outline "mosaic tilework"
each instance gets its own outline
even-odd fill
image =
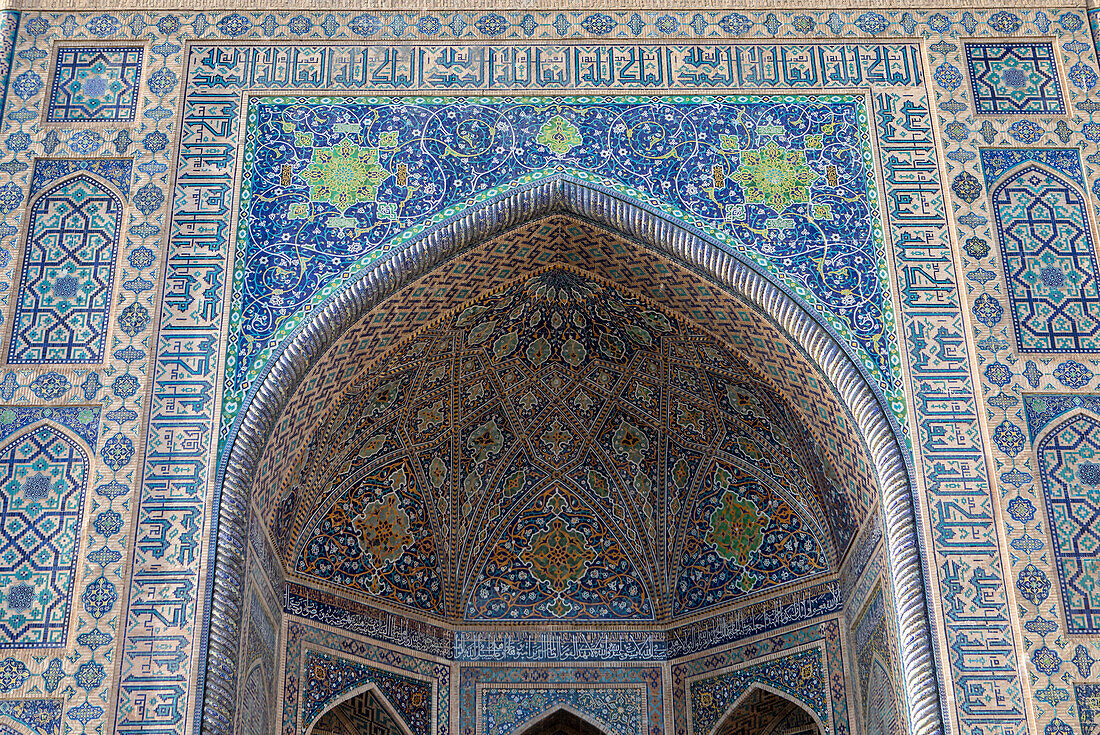
[[[878,735],[899,735],[904,730],[894,672],[896,649],[891,639],[887,618],[887,609],[883,591],[880,586],[853,627],[853,638],[856,648],[857,664],[864,717],[869,731]]]
[[[1100,727],[1100,685],[1093,683],[1074,683],[1074,698],[1077,706],[1082,735],[1095,735]],[[1055,732],[1070,732],[1068,727],[1064,730]]]
[[[913,419],[917,428],[912,444],[919,452],[916,462],[925,495],[930,539],[928,567],[936,570],[945,642],[945,654],[951,661],[951,681],[957,701],[966,703],[954,711],[961,729],[992,733],[1025,727],[1025,707],[1017,666],[1010,601],[1002,559],[993,530],[996,503],[978,427],[982,416],[972,387],[978,383],[971,369],[959,284],[956,280],[943,189],[928,176],[936,158],[932,111],[926,97],[887,92],[875,96],[888,218],[902,293],[902,316],[899,328],[905,335]]]
[[[657,666],[620,665],[613,666],[542,667],[470,665],[458,669],[459,697],[459,732],[471,735],[485,735],[513,731],[499,726],[518,725],[561,707],[569,708],[594,722],[609,735],[654,735],[663,731],[665,706],[662,690],[662,669]]]
[[[806,504],[823,498],[813,487],[819,462],[804,445],[788,411],[737,356],[646,303],[560,266],[525,279],[491,297],[477,300],[397,349],[373,371],[375,379],[334,411],[334,422],[316,437],[318,448],[300,460],[310,470],[289,488],[275,534],[303,576],[325,579],[425,611],[443,614],[438,556],[451,557],[462,611],[466,620],[654,620],[668,604],[673,615],[698,612],[768,588],[810,578],[828,569],[820,505],[807,517]],[[408,437],[403,452],[419,461],[394,457],[398,437]],[[672,603],[660,603],[662,589],[670,589]],[[302,533],[302,510],[314,513]],[[451,551],[438,548],[451,530]]]
[[[312,723],[332,705],[336,697],[368,684],[374,686],[399,715],[406,726],[416,735],[426,735],[430,732],[433,694],[430,683],[361,663],[354,662],[317,651],[308,651],[302,663],[303,669],[307,676],[303,683],[303,722]]]
[[[81,448],[61,431],[44,425],[18,436],[0,448],[0,525],[4,530],[0,572],[0,648],[37,648],[60,647],[66,644],[80,537],[79,533],[89,469],[87,456]]]
[[[824,35],[844,30],[867,33],[895,32],[899,29],[919,28],[925,33],[928,26],[934,29],[941,27],[942,20],[934,15],[917,13],[902,15],[891,12],[888,18],[877,13],[868,13],[859,17],[859,26],[851,26],[856,19],[838,14],[814,13],[799,15],[797,21],[780,12],[765,20],[764,14],[752,14],[745,27],[761,34],[790,33],[792,28],[804,29]],[[201,27],[199,32],[222,33],[245,37],[279,36],[309,34],[310,27],[318,38],[321,33],[347,34],[347,17],[333,15],[333,21],[322,23],[322,16],[302,16],[306,22],[283,20],[270,16],[270,23],[258,15],[211,16],[184,15],[182,19],[190,31]],[[622,35],[632,34],[635,27],[638,33],[654,36],[661,34],[694,34],[696,26],[702,27],[707,33],[721,33],[720,29],[740,27],[741,21],[729,14],[699,14],[701,24],[692,25],[692,15],[679,13],[663,15],[659,24],[651,15],[638,15],[637,23],[633,23],[630,14],[608,14],[606,24]],[[582,20],[587,20],[587,15],[569,16],[556,25],[552,15],[532,14],[530,24],[512,15],[498,23],[486,21],[470,29],[469,34],[481,34],[481,26],[496,34],[522,35],[526,33],[525,28],[532,28],[532,32],[563,35],[568,32],[579,33]],[[370,16],[353,26],[362,32],[380,36],[393,37],[394,28],[416,28],[419,24],[415,14],[401,15],[401,25],[397,24],[395,16]],[[81,17],[71,23],[71,33],[86,34],[85,28],[98,28],[109,25],[122,34],[129,32],[120,20],[101,20],[109,15],[92,18]],[[1029,14],[1023,19],[1026,32],[1033,32],[1035,28],[1050,28],[1054,11]],[[980,27],[986,34],[986,15],[976,11],[962,15],[957,21],[970,32],[972,27]],[[459,25],[448,15],[443,22],[444,30],[432,31],[445,35],[453,32],[453,28],[468,25],[465,20]],[[143,17],[134,26],[156,33]],[[179,27],[166,21],[161,36]],[[425,27],[431,30],[435,16],[425,15]],[[595,27],[596,19],[583,27]],[[63,19],[58,18],[54,22],[59,25]],[[179,18],[173,18],[174,23],[182,22]],[[947,19],[948,28],[954,21]]]
[[[635,686],[627,688],[606,687],[596,688],[577,687],[563,688],[502,688],[490,687],[480,688],[478,693],[480,713],[478,720],[479,733],[523,732],[530,723],[538,720],[548,712],[567,707],[586,716],[608,735],[647,735],[646,694],[644,687]]]
[[[1100,352],[1100,287],[1097,283],[1098,270],[1093,238],[1086,211],[1086,197],[1080,185],[1080,164],[1077,151],[1063,149],[1038,152],[982,150],[982,160],[993,203],[994,217],[1006,275],[1012,320],[1020,352]]]
[[[262,516],[276,519],[280,487],[267,479],[296,477],[306,441],[324,423],[336,402],[331,387],[353,385],[372,379],[378,354],[422,326],[438,319],[464,297],[475,297],[506,286],[510,278],[529,269],[529,262],[566,264],[613,279],[621,287],[642,291],[653,302],[705,325],[713,335],[738,348],[750,363],[758,367],[800,413],[791,420],[808,426],[830,474],[828,486],[845,489],[822,501],[837,549],[845,549],[853,531],[875,501],[876,493],[867,458],[849,451],[858,444],[851,421],[827,383],[783,335],[742,301],[735,300],[683,268],[587,223],[555,214],[514,231],[441,266],[364,316],[337,343],[303,382],[303,387],[295,394],[269,443],[253,489],[253,501]],[[290,481],[283,478],[283,497]]]
[[[742,698],[736,708],[717,728],[716,735],[748,735],[792,732],[801,735],[804,728],[811,735],[816,735],[816,726],[811,716],[797,704],[765,689],[754,689]]]
[[[690,683],[688,687],[693,729],[698,732],[710,732],[724,720],[727,712],[753,684],[760,683],[776,688],[803,703],[816,714],[822,722],[830,722],[828,689],[825,677],[822,651],[816,647],[728,672],[698,679]]]
[[[414,735],[447,735],[450,731],[450,666],[428,659],[407,655],[354,638],[326,631],[293,620],[287,625],[281,728],[282,735],[295,735],[305,732],[307,726],[333,704],[353,691],[369,686],[377,689]],[[307,666],[307,661],[319,662],[320,666]],[[385,661],[384,666],[374,662]]]
[[[139,94],[144,48],[139,46],[111,47],[62,47],[57,48],[52,87],[50,91],[45,119],[46,123],[114,122],[129,122],[135,119]]]
[[[1038,395],[1024,395],[1024,408],[1030,437],[1033,442],[1048,425],[1060,417],[1078,408],[1100,414],[1100,395],[1080,393],[1070,394],[1053,394],[1046,393]]]
[[[721,721],[735,702],[755,683],[764,684],[797,700],[808,710],[813,711],[831,732],[837,735],[847,735],[853,731],[845,688],[830,682],[842,682],[844,666],[839,642],[840,628],[837,620],[833,619],[757,640],[751,643],[696,656],[673,664],[671,668],[674,732],[708,732]],[[794,666],[796,660],[805,666]]]
[[[745,102],[716,98],[585,102],[581,100],[461,103],[397,100],[310,103],[304,98],[254,98],[249,109],[248,159],[238,239],[246,250],[235,283],[247,353],[238,347],[228,359],[227,389],[236,394],[248,387],[263,363],[259,348],[328,282],[382,256],[391,246],[456,213],[455,204],[525,184],[553,172],[563,172],[611,187],[629,181],[629,196],[677,212],[678,219],[712,233],[719,246],[750,254],[797,290],[829,310],[837,326],[863,354],[886,391],[893,386],[890,349],[891,314],[881,285],[885,280],[882,243],[876,238],[877,210],[871,181],[864,111],[859,101],[806,97],[795,101],[762,99]],[[332,177],[347,166],[358,171],[350,181]],[[468,131],[476,131],[477,142],[467,143]]]
[[[1088,416],[1080,416],[1060,425],[1043,439],[1036,448],[1046,504],[1067,627],[1074,633],[1100,633],[1100,598],[1095,580],[1100,566],[1100,538],[1096,531],[1100,513],[1100,422]]]
[[[390,715],[372,691],[367,691],[342,703],[335,708],[326,712],[314,726],[312,732],[318,735],[404,735],[405,731]]]
[[[2,110],[6,102],[9,87],[10,77],[20,17],[19,11],[6,10],[0,13],[0,86],[2,90],[0,94],[0,110]]]
[[[97,363],[103,360],[114,282],[115,259],[122,222],[122,203],[117,195],[87,174],[79,174],[50,188],[37,199],[31,209],[17,304],[7,360],[12,364],[40,364]]]
[[[36,735],[60,735],[62,728],[62,701],[58,699],[10,699],[0,701],[0,726],[7,726],[10,722],[28,729]],[[18,730],[8,730],[16,735],[22,735]]]
[[[1055,58],[1054,46],[1048,42],[1006,42],[1002,43],[964,43],[975,108],[978,114],[1016,115],[1027,114],[1066,114]]]

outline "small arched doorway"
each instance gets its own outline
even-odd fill
[[[521,728],[515,735],[604,735],[599,728],[567,709],[561,708],[534,722],[525,728]]]
[[[754,687],[748,691],[732,709],[714,731],[714,735],[824,735],[824,732],[811,712],[798,702],[769,689]]]
[[[377,691],[372,688],[339,702],[322,714],[309,731],[309,735],[409,735],[409,730],[396,714],[392,712]]]

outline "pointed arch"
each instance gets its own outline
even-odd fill
[[[7,353],[8,364],[97,364],[103,362],[114,286],[115,265],[123,219],[124,198],[113,185],[88,172],[80,172],[53,183],[30,201],[27,229],[19,273],[19,287]]]
[[[615,526],[587,493],[568,482],[550,481],[531,492],[496,523],[498,530],[477,553],[467,575],[459,580],[462,590],[462,617],[468,622],[491,623],[526,610],[525,621],[656,621],[659,610],[654,584]],[[543,593],[547,584],[560,595],[568,590],[591,599],[586,602],[569,600],[570,611],[579,610],[580,614],[554,614]],[[552,563],[553,549],[569,551],[566,563]],[[603,615],[586,612],[590,608],[608,610]],[[514,603],[515,597],[527,600],[523,605]],[[549,512],[552,507],[558,507],[559,513]]]
[[[867,678],[863,709],[864,721],[864,732],[868,735],[901,735],[902,724],[896,685],[889,665],[877,651],[872,657],[870,664],[871,670]]]
[[[27,427],[0,443],[0,527],[13,530],[0,541],[0,593],[4,600],[0,612],[0,648],[54,648],[64,646],[67,640],[79,553],[86,491],[89,480],[89,456],[85,444],[64,428],[41,420]]]
[[[607,724],[567,704],[558,704],[553,707],[532,717],[513,729],[508,735],[566,735],[603,735],[608,727]]]
[[[775,700],[780,700],[789,706],[785,709],[772,711],[762,718],[764,727],[776,723],[791,712],[793,708],[798,708],[812,719],[818,730],[817,735],[826,735],[831,732],[810,706],[790,694],[762,682],[753,682],[742,692],[717,720],[716,725],[705,735],[724,735],[728,732],[733,732],[732,728],[737,719],[738,711],[756,700],[765,700],[768,707],[775,708]],[[766,728],[763,732],[770,735]]]
[[[992,187],[991,196],[1003,270],[1008,288],[1011,316],[1019,350],[1023,353],[1100,352],[1100,283],[1087,197],[1079,183],[1062,173],[1035,161],[1029,161],[1006,172]]]
[[[369,683],[346,692],[333,700],[331,705],[318,715],[309,723],[304,723],[303,735],[312,735],[317,725],[324,719],[326,715],[349,703],[361,697],[369,698],[378,704],[388,718],[390,718],[399,731],[392,735],[414,735],[410,728],[376,684]]]
[[[920,537],[908,478],[910,472],[896,426],[874,381],[822,316],[756,266],[692,228],[673,221],[647,204],[565,175],[549,177],[506,192],[478,206],[466,208],[389,255],[369,271],[354,278],[311,312],[312,316],[283,341],[250,390],[228,436],[217,475],[213,532],[210,618],[205,627],[209,630],[203,724],[220,732],[236,688],[235,674],[219,665],[220,660],[232,660],[240,622],[243,536],[252,478],[260,460],[270,432],[302,378],[346,329],[384,298],[441,263],[494,236],[545,214],[567,213],[609,229],[699,274],[715,287],[749,301],[820,370],[851,418],[878,482],[896,594],[899,636],[904,646],[902,666],[907,681],[922,682],[913,688],[907,701],[915,733],[934,733],[941,728],[937,676],[932,665],[932,650]]]

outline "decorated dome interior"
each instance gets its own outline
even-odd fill
[[[467,623],[516,622],[659,622],[713,612],[834,573],[852,529],[841,526],[853,513],[796,414],[739,353],[655,304],[576,269],[557,265],[518,279],[488,296],[465,304],[386,352],[363,387],[348,392],[298,460],[278,511],[274,535],[288,569],[298,580],[433,618]]]

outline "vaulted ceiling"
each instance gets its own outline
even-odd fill
[[[802,424],[802,418],[740,353],[662,307],[573,266],[549,266],[463,305],[391,348],[366,380],[347,391],[297,461],[277,508],[273,531],[289,572],[302,580],[437,618],[475,623],[504,621],[655,622],[703,613],[833,572],[858,513]]]

